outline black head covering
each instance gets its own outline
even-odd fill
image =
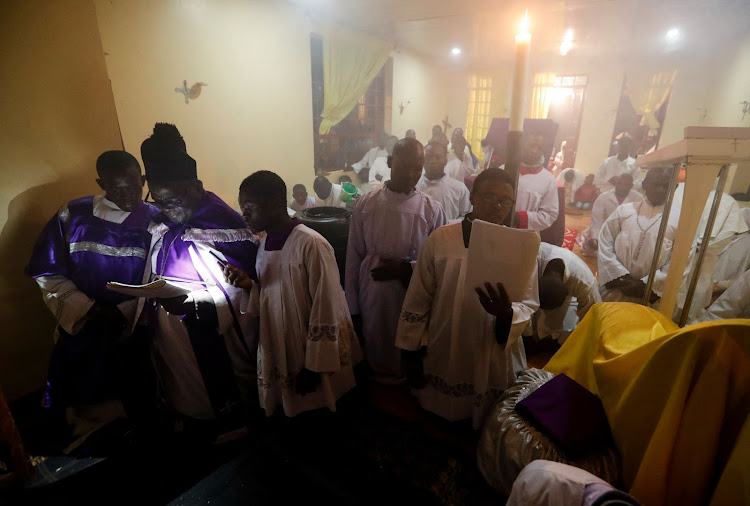
[[[193,180],[197,180],[197,168],[195,160],[186,153],[186,145],[176,126],[168,123],[156,123],[152,135],[141,144],[141,153],[147,180],[151,182],[169,182]]]

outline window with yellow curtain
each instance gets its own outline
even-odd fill
[[[555,73],[536,73],[534,76],[531,101],[529,105],[528,118],[539,119],[546,119],[549,111],[550,105],[553,99],[556,76]]]
[[[492,95],[492,78],[475,74],[469,76],[469,84],[468,107],[466,119],[465,137],[471,146],[474,154],[482,160],[481,140],[485,137],[488,131],[492,117],[490,111]]]

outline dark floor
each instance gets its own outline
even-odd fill
[[[478,434],[464,424],[450,424],[419,409],[407,391],[373,387],[341,400],[338,413],[316,412],[289,419],[282,417],[258,420],[245,439],[220,446],[197,444],[150,445],[142,449],[129,448],[69,478],[42,488],[5,490],[0,492],[0,504],[80,505],[85,504],[205,504],[289,504],[296,500],[330,504],[489,505],[503,504],[505,500],[485,483],[476,465],[475,444]],[[20,430],[28,434],[28,419],[22,412],[17,415]]]

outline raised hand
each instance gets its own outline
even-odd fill
[[[512,319],[513,312],[511,303],[502,283],[497,283],[495,288],[488,282],[484,284],[485,290],[482,290],[482,287],[476,287],[475,290],[479,297],[480,302],[484,310],[498,318],[507,319]]]

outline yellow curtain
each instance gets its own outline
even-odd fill
[[[546,119],[548,114],[554,91],[555,73],[536,73],[534,77],[531,100],[529,104],[528,118],[539,119]]]
[[[486,77],[473,74],[469,77],[469,94],[466,121],[465,136],[470,145],[474,154],[482,161],[483,155],[481,148],[481,141],[488,132],[492,117],[490,111],[493,95],[492,96],[493,80],[491,77]]]
[[[329,30],[324,34],[323,41],[324,75],[324,107],[321,115],[320,134],[326,134],[350,113],[389,57],[391,51],[391,47],[365,37],[336,30]]]
[[[627,70],[627,89],[630,100],[636,112],[642,116],[640,125],[649,127],[649,133],[654,134],[661,125],[655,116],[655,112],[662,106],[669,96],[677,75],[677,71],[654,71],[642,68],[635,68]]]

